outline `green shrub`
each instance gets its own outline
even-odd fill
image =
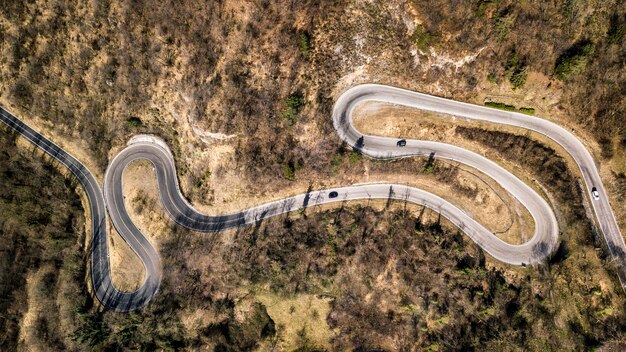
[[[85,344],[93,348],[97,347],[107,340],[111,333],[111,331],[107,324],[103,320],[102,313],[89,313],[79,312],[79,316],[81,321],[76,330],[71,335],[72,340]]]
[[[524,71],[516,72],[512,74],[509,80],[512,85],[513,85],[513,89],[521,88],[525,83],[527,79],[527,73],[524,69]]]
[[[494,23],[494,28],[497,40],[500,41],[504,41],[510,32],[515,20],[514,16],[510,14],[504,15],[500,14],[495,16],[493,21]]]
[[[476,8],[476,12],[475,13],[476,17],[481,17],[485,15],[487,9],[490,4],[490,1],[480,0],[479,0]]]
[[[290,125],[295,124],[298,114],[302,108],[304,104],[304,99],[301,93],[297,92],[292,94],[284,101],[283,106],[283,110],[282,115],[283,119],[287,120]]]
[[[299,50],[304,58],[309,58],[310,56],[311,44],[311,39],[310,35],[306,32],[300,34],[298,41]]]
[[[142,122],[140,118],[134,116],[130,116],[126,121],[127,125],[131,127],[138,127],[142,125]]]
[[[513,86],[513,90],[521,87],[525,84],[527,77],[526,66],[523,61],[519,59],[519,58],[515,52],[513,52],[509,59],[505,68],[505,76]]]
[[[526,114],[532,115],[535,114],[535,109],[533,108],[529,108],[523,107],[519,109],[520,112]]]
[[[293,181],[295,178],[295,173],[301,169],[302,167],[301,161],[299,162],[295,162],[289,161],[291,162],[286,163],[283,168],[283,176],[288,180]]]
[[[354,150],[350,152],[349,157],[349,161],[351,164],[355,164],[359,162],[362,158],[362,156],[360,152]]]
[[[489,107],[504,110],[511,111],[515,111],[515,106],[497,102],[487,101],[489,102],[485,102],[485,105]]]
[[[511,74],[511,76],[509,79],[510,83],[513,85],[513,89],[521,88],[525,83],[527,79],[527,72],[524,70],[520,71],[517,71]]]
[[[440,41],[441,37],[439,33],[433,33],[426,30],[423,25],[417,25],[414,31],[411,36],[411,39],[420,50],[424,52],[428,50],[432,46],[436,44]]]
[[[586,67],[589,57],[594,54],[595,48],[592,43],[585,43],[583,44],[579,43],[563,54],[557,61],[555,72],[559,79],[564,80],[580,74]]]
[[[344,159],[343,158],[343,153],[340,151],[338,151],[334,156],[332,162],[331,168],[331,172],[332,174],[336,174],[340,169]]]
[[[295,178],[295,169],[291,163],[287,163],[289,164],[285,164],[283,170],[283,176],[288,180],[293,181]]]
[[[608,43],[612,45],[620,44],[626,33],[626,22],[620,22],[619,18],[616,15],[611,18],[611,23],[610,28],[607,34],[608,36]]]

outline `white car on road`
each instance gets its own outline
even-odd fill
[[[591,193],[594,200],[598,200],[600,199],[599,192],[598,192],[596,187],[592,187]]]

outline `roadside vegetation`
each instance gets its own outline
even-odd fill
[[[285,119],[290,126],[294,125],[297,121],[298,115],[302,108],[304,104],[304,99],[301,93],[297,92],[292,94],[291,94],[285,99],[284,104],[282,115],[283,119]]]
[[[505,76],[511,84],[514,90],[523,87],[526,82],[527,78],[527,69],[525,64],[521,58],[514,52],[512,52],[510,58],[509,58],[505,68]]]
[[[486,106],[498,109],[509,111],[515,111],[516,107],[512,105],[499,102],[486,101],[485,104]]]
[[[486,106],[498,109],[509,111],[516,111],[516,107],[513,105],[508,104],[500,102],[488,101],[487,101],[483,104]],[[524,114],[533,115],[535,114],[535,110],[534,108],[526,107],[520,107],[517,111]]]
[[[237,137],[226,141],[214,140],[205,143],[232,146],[235,155],[208,180],[218,184],[234,178],[255,192],[264,192],[264,185],[285,186],[291,177],[284,178],[285,165],[303,159],[301,174],[308,174],[310,179],[320,178],[319,165],[331,165],[337,143],[330,118],[334,98],[347,82],[358,83],[369,77],[377,81],[463,100],[473,100],[487,89],[513,92],[517,98],[531,97],[534,102],[507,100],[507,105],[530,106],[536,109],[562,107],[562,114],[586,128],[600,143],[605,158],[612,158],[626,136],[623,95],[618,87],[624,86],[624,62],[621,58],[624,46],[625,11],[621,2],[613,0],[599,4],[567,0],[547,3],[535,0],[526,5],[513,1],[471,1],[453,5],[447,0],[398,2],[394,1],[348,2],[299,2],[292,4],[262,1],[244,2],[184,1],[172,7],[166,3],[114,1],[108,0],[82,6],[60,1],[8,2],[2,14],[3,30],[0,100],[22,116],[41,117],[60,134],[89,141],[90,152],[102,172],[108,164],[109,150],[122,146],[131,135],[144,132],[160,134],[173,146],[184,190],[192,200],[203,200],[197,184],[204,181],[206,160],[197,156],[207,147],[195,133],[180,133],[190,127]],[[361,76],[352,76],[363,67]],[[303,130],[308,138],[302,141]]]
[[[558,78],[564,80],[570,78],[583,72],[585,69],[590,56],[593,55],[595,48],[593,44],[587,41],[578,43],[561,55],[557,61],[555,72]]]
[[[4,1],[1,21],[0,102],[28,120],[39,118],[61,135],[88,141],[91,155],[103,172],[111,152],[137,133],[157,133],[172,146],[185,195],[203,205],[224,204],[241,188],[252,194],[268,194],[298,182],[312,183],[341,175],[343,181],[364,172],[366,162],[358,152],[342,148],[332,128],[331,112],[338,91],[358,82],[381,82],[472,102],[488,88],[514,97],[493,107],[529,113],[546,108],[583,126],[599,143],[607,160],[626,149],[624,42],[624,4],[615,0],[594,3],[581,1],[412,1],[322,2],[222,1],[140,2],[106,0],[86,3]],[[602,242],[585,216],[578,184],[553,151],[521,137],[482,131],[457,129],[459,136],[484,142],[487,148],[536,171],[536,178],[555,197],[565,226],[561,248],[550,263],[538,267],[510,268],[491,262],[464,236],[421,210],[385,209],[357,206],[284,216],[224,237],[191,234],[163,220],[163,285],[154,302],[143,311],[127,315],[100,311],[86,290],[82,214],[71,184],[29,153],[18,154],[10,139],[0,162],[1,173],[2,265],[0,345],[11,351],[25,333],[24,349],[111,350],[126,349],[305,350],[326,349],[397,350],[418,347],[428,350],[576,350],[599,347],[618,350],[624,345],[624,299],[602,251]],[[437,163],[415,163],[417,171],[448,177],[456,172]],[[191,127],[237,137],[225,140],[200,141]],[[233,150],[207,171],[206,157],[222,146]],[[372,168],[401,171],[408,162],[372,164]],[[626,193],[626,176],[616,172],[616,189]],[[32,331],[19,330],[26,316],[33,318]],[[325,331],[327,340],[313,331]]]
[[[534,115],[535,114],[535,110],[534,108],[522,107],[518,110],[522,113],[530,115]]]
[[[435,46],[440,40],[440,34],[435,33],[431,33],[431,32],[425,29],[423,25],[417,25],[414,31],[411,36],[411,39],[418,48],[423,52],[427,52],[429,48]]]
[[[62,176],[49,161],[37,156],[35,152],[17,147],[14,136],[1,127],[0,132],[0,343],[3,351],[26,350],[65,350],[74,346],[68,338],[76,321],[73,312],[74,306],[88,299],[85,286],[84,215],[80,200],[74,190],[76,184],[69,178]]]
[[[580,191],[562,159],[550,149],[525,137],[478,129],[458,128],[456,133],[465,138],[476,139],[506,157],[513,155],[531,155],[519,165],[528,168],[556,199],[565,226],[559,251],[544,265],[520,268],[502,266],[486,257],[474,243],[431,211],[395,202],[373,206],[352,205],[333,210],[303,211],[268,220],[260,224],[217,236],[191,233],[172,224],[161,209],[158,220],[166,234],[160,244],[164,273],[162,286],[154,301],[143,310],[129,314],[101,312],[81,286],[84,280],[84,257],[71,256],[63,260],[77,265],[68,283],[76,290],[72,299],[57,291],[49,291],[51,301],[59,301],[72,312],[63,330],[55,333],[57,341],[51,348],[109,350],[128,349],[308,350],[366,349],[399,350],[420,346],[425,349],[454,350],[555,350],[600,347],[619,349],[622,344],[625,317],[623,294],[601,250],[602,239],[596,235],[584,213]],[[38,317],[54,327],[55,310],[42,310]],[[152,199],[140,203],[153,205],[158,200]],[[22,189],[27,192],[35,191],[34,185]],[[40,200],[31,200],[36,207]]]
[[[307,211],[286,215],[218,237],[195,234],[173,227],[160,246],[165,268],[163,286],[154,302],[142,311],[128,316],[111,313],[92,316],[94,323],[107,337],[91,345],[101,350],[129,346],[136,349],[171,348],[234,350],[258,349],[263,350],[399,350],[415,348],[447,350],[575,350],[587,347],[619,348],[624,327],[624,298],[615,280],[603,265],[604,258],[593,248],[602,241],[594,238],[587,220],[568,213],[566,219],[574,222],[563,231],[565,237],[560,252],[546,265],[512,269],[490,261],[473,242],[429,211],[395,202],[374,207],[353,205],[334,210]],[[547,150],[538,159],[551,157],[558,166],[560,160]],[[524,150],[541,147],[527,141],[514,144],[526,144]],[[578,197],[567,201],[579,209]],[[124,339],[110,331],[124,331]]]

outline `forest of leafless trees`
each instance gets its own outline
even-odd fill
[[[182,132],[189,120],[206,130],[237,136],[232,168],[240,171],[242,184],[285,186],[305,173],[323,180],[341,172],[363,173],[360,155],[342,148],[333,130],[330,114],[340,80],[366,65],[369,79],[410,88],[441,89],[439,94],[466,100],[475,95],[479,82],[485,80],[523,93],[532,72],[547,76],[546,91],[560,96],[557,108],[590,131],[602,147],[602,158],[611,158],[626,147],[624,44],[626,21],[623,2],[475,0],[462,2],[438,0],[384,1],[111,1],[4,1],[0,2],[0,102],[27,120],[37,117],[50,122],[59,134],[86,141],[100,172],[107,168],[110,149],[124,145],[129,137],[139,132],[157,133],[171,145],[183,181],[201,186],[188,197],[204,200],[212,191],[201,183],[207,172],[188,165],[189,144],[200,144]],[[278,343],[281,333],[264,306],[244,290],[242,282],[265,287],[278,296],[319,295],[332,299],[329,315],[317,317],[336,332],[329,344],[334,349],[377,350],[578,350],[603,346],[617,350],[624,344],[625,304],[592,226],[585,215],[578,184],[564,162],[553,150],[525,137],[498,132],[458,128],[457,136],[478,142],[529,169],[556,199],[564,221],[561,248],[548,264],[516,270],[492,264],[471,241],[442,222],[423,220],[420,212],[352,206],[310,214],[292,214],[238,231],[230,242],[186,232],[175,226],[160,247],[165,279],[157,297],[145,310],[127,315],[101,311],[86,290],[86,258],[82,209],[71,179],[60,175],[36,153],[19,148],[1,131],[0,154],[0,345],[11,351],[19,345],[21,318],[34,313],[30,345],[62,350],[181,349],[246,350]],[[434,50],[462,56],[484,49],[477,59],[453,71],[419,65],[410,52]],[[193,329],[184,325],[191,311],[211,317],[211,322]],[[321,349],[303,332],[294,347],[303,352]],[[437,178],[452,178],[458,170],[436,163]],[[626,176],[617,174],[617,189],[626,194]],[[408,162],[385,164],[389,171],[407,167]],[[406,21],[414,16],[421,22],[409,32]],[[414,162],[415,172],[424,172],[424,162]],[[301,142],[305,130],[315,142]]]

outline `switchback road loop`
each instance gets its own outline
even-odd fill
[[[541,118],[464,103],[383,85],[365,84],[348,89],[336,101],[333,111],[333,124],[338,135],[345,143],[371,158],[386,159],[420,156],[433,156],[465,164],[480,171],[493,179],[526,207],[534,220],[535,230],[532,238],[523,244],[515,245],[504,242],[458,207],[436,195],[417,188],[387,183],[365,184],[315,191],[275,201],[230,214],[208,215],[200,213],[185,199],[180,190],[173,156],[167,145],[157,137],[146,135],[135,136],[128,143],[127,147],[114,157],[106,171],[102,191],[95,177],[82,163],[3,108],[0,108],[0,118],[6,125],[65,166],[78,180],[87,194],[92,221],[91,264],[91,278],[95,295],[105,308],[123,312],[135,310],[144,306],[157,294],[161,280],[160,256],[133,222],[125,208],[122,183],[125,168],[134,160],[149,160],[154,167],[161,201],[166,211],[178,225],[196,231],[213,233],[255,223],[270,217],[300,209],[328,203],[368,199],[395,199],[427,207],[438,212],[459,228],[495,259],[514,265],[542,263],[556,248],[558,243],[559,227],[553,211],[544,198],[515,176],[497,164],[481,155],[453,145],[429,141],[406,140],[406,146],[400,146],[396,138],[364,135],[353,127],[352,114],[356,106],[373,101],[395,104],[446,115],[519,127],[540,133],[555,141],[568,152],[579,167],[589,193],[594,186],[600,194],[599,199],[591,201],[596,217],[623,284],[626,278],[625,256],[626,248],[593,159],[583,144],[570,133],[557,125]],[[146,274],[143,284],[134,292],[121,292],[112,283],[107,235],[105,205],[113,224],[118,232],[142,261]],[[332,198],[330,192],[337,192]]]

